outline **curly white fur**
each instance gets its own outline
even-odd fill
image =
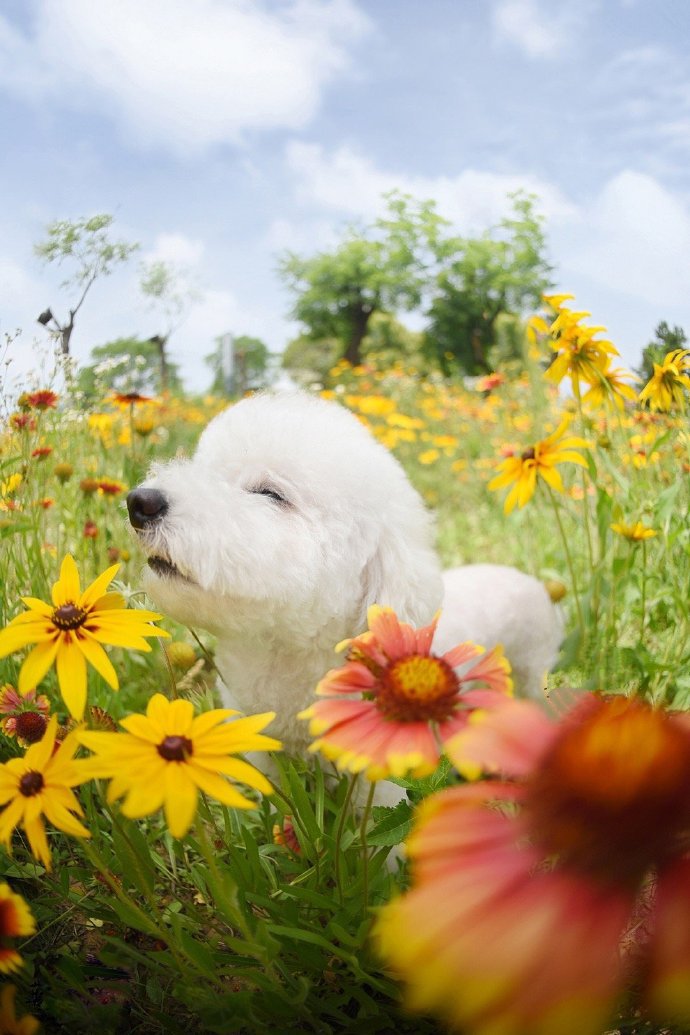
[[[193,458],[155,465],[142,487],[164,493],[168,506],[166,513],[137,532],[149,556],[169,560],[181,574],[148,569],[144,584],[157,606],[183,623],[207,629],[218,638],[217,662],[225,684],[222,690],[226,703],[245,712],[277,711],[271,730],[290,752],[302,752],[308,743],[307,725],[294,717],[311,702],[318,679],[338,662],[333,645],[365,629],[367,607],[375,602],[391,606],[400,617],[416,625],[428,622],[443,601],[443,581],[434,549],[432,520],[399,464],[348,411],[333,403],[298,392],[256,395],[228,408],[208,424]],[[555,659],[561,630],[559,618],[540,582],[509,567],[473,565],[446,573],[447,597],[436,642],[440,650],[469,638],[490,647],[502,641],[524,692],[538,695],[545,670]]]

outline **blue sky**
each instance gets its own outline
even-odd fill
[[[575,292],[578,305],[606,326],[627,364],[634,364],[660,319],[690,328],[690,8],[686,0],[323,0],[117,0],[0,0],[0,114],[4,154],[0,169],[0,332],[23,331],[11,351],[10,375],[21,378],[34,365],[31,344],[42,339],[35,317],[48,304],[61,316],[70,298],[59,286],[65,274],[40,265],[31,248],[51,220],[105,212],[115,214],[117,235],[141,243],[140,259],[160,258],[176,264],[197,285],[198,299],[169,343],[190,388],[203,389],[210,379],[201,358],[225,331],[258,335],[277,351],[297,332],[288,318],[289,298],[275,272],[277,256],[286,248],[305,253],[330,246],[345,221],[372,218],[380,210],[380,193],[395,187],[431,198],[461,232],[481,231],[506,213],[506,192],[523,186],[541,197],[557,288]],[[85,361],[92,346],[124,334],[159,332],[160,320],[142,302],[136,263],[96,285],[79,315],[73,339],[74,355]]]

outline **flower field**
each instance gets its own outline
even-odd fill
[[[564,616],[566,634],[558,667],[548,675],[544,707],[514,700],[503,654],[467,644],[443,655],[433,653],[434,625],[415,631],[382,606],[370,610],[368,632],[347,642],[344,666],[325,674],[303,719],[314,736],[314,760],[287,759],[271,735],[271,713],[238,717],[217,705],[212,637],[151,610],[139,587],[144,558],[129,531],[123,500],[154,460],[192,451],[199,432],[226,401],[110,395],[95,412],[81,410],[68,385],[33,384],[4,407],[0,429],[0,897],[0,1033],[64,1032],[436,1032],[456,1028],[473,1035],[588,1035],[687,1031],[690,1020],[690,686],[689,353],[670,352],[645,384],[617,365],[615,345],[561,294],[529,322],[523,363],[463,382],[402,366],[335,366],[323,395],[350,409],[399,460],[436,517],[440,555],[447,566],[479,561],[514,565],[544,580]],[[408,791],[394,809],[373,805],[369,785],[389,776]],[[242,756],[271,751],[276,773],[269,779]],[[374,725],[390,735],[367,754],[367,731]]]

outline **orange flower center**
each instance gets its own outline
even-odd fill
[[[52,614],[52,620],[57,627],[64,631],[75,629],[82,625],[87,616],[87,612],[81,608],[77,607],[74,603],[68,602],[55,609]]]
[[[565,728],[528,784],[525,815],[533,841],[540,843],[548,853],[558,853],[564,861],[608,881],[638,883],[650,867],[687,851],[690,846],[690,734],[675,719],[640,702],[619,697],[588,702]]]
[[[44,788],[44,779],[42,774],[38,771],[30,770],[21,777],[19,781],[19,789],[21,794],[26,797],[32,797],[39,793]]]
[[[177,735],[169,735],[157,747],[159,755],[167,761],[185,761],[193,754],[193,744],[188,738]]]
[[[431,656],[412,655],[395,661],[382,673],[380,689],[376,696],[376,705],[385,717],[397,721],[443,721],[452,716],[460,684],[454,671],[443,659]]]

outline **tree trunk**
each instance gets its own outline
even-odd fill
[[[70,355],[70,342],[74,324],[74,315],[71,311],[69,323],[59,328],[60,336],[60,341],[62,354],[66,356]]]
[[[168,336],[155,335],[148,340],[157,347],[159,358],[160,380],[160,389],[161,393],[165,393],[168,389],[169,381],[169,371],[166,350]]]
[[[347,345],[344,357],[352,366],[357,366],[361,364],[361,344],[367,332],[368,324],[373,311],[370,307],[362,305],[352,311],[351,331],[350,338]]]

